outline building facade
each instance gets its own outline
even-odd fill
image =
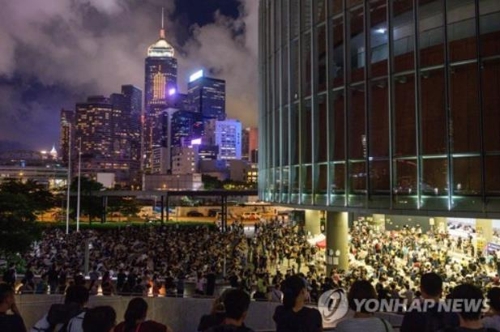
[[[169,107],[173,107],[177,102],[177,60],[174,56],[174,48],[165,40],[165,31],[163,25],[163,15],[162,17],[162,26],[160,32],[160,38],[148,48],[147,57],[145,60],[145,90],[144,107],[145,111],[144,136],[143,147],[144,153],[143,168],[146,173],[150,173],[152,166],[152,149],[159,146],[166,146],[163,138],[164,134],[163,110]]]
[[[224,121],[210,120],[205,124],[205,134],[203,138],[203,144],[214,146],[218,146],[219,151],[217,159],[222,160],[228,160],[235,159],[240,160],[242,157],[242,126],[240,121],[235,119],[229,119]]]
[[[202,71],[201,71],[192,75],[188,84],[188,94],[191,104],[192,110],[201,114],[204,119],[210,119],[225,120],[226,116],[226,95],[225,97],[226,84],[224,80],[217,79],[204,76]]]
[[[260,0],[260,90],[259,188],[261,198],[271,202],[341,213],[388,213],[418,215],[489,217],[500,216],[500,120],[500,2],[493,0],[370,0]]]
[[[59,143],[60,149],[60,157],[64,165],[68,165],[68,163],[70,156],[70,147],[74,144],[73,140],[74,134],[74,111],[70,110],[61,109],[60,114],[60,139]]]
[[[57,154],[52,151],[39,151],[15,150],[6,152],[0,153],[0,183],[13,180],[22,182],[33,181],[44,186],[49,190],[60,190],[67,186],[68,171],[67,167],[64,167],[57,158]]]
[[[198,146],[184,146],[173,148],[172,155],[172,175],[183,174],[189,174],[198,173],[199,167]]]
[[[243,130],[242,135],[242,159],[249,161],[252,163],[257,163],[258,161],[256,157],[258,150],[258,128],[254,127],[248,127]]]
[[[128,131],[127,135],[130,142],[130,160],[131,182],[134,187],[140,186],[141,182],[140,176],[141,166],[142,127],[142,90],[132,85],[123,85],[121,88],[121,94],[125,97],[124,106],[125,112],[128,116],[127,123],[128,121]]]
[[[75,143],[72,150],[72,171],[74,175],[77,170],[79,154],[81,152],[81,173],[92,178],[96,178],[97,173],[115,173],[116,184],[123,186],[130,186],[130,156],[127,155],[126,142],[123,138],[123,129],[119,126],[122,122],[122,107],[117,100],[117,96],[113,94],[113,99],[116,104],[115,107],[110,99],[103,96],[93,96],[88,98],[86,102],[76,104],[75,125]]]

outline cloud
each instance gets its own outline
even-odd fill
[[[236,20],[231,20],[216,13],[215,23],[201,27],[194,27],[193,37],[184,47],[187,54],[181,64],[181,71],[185,73],[184,81],[189,73],[195,68],[205,68],[215,76],[226,80],[227,112],[229,117],[238,118],[245,124],[255,126],[257,117],[257,87],[258,83],[257,66],[257,45],[256,41],[257,29],[257,21],[254,21],[258,2],[254,0],[242,1],[241,16]]]
[[[174,0],[49,0],[40,1],[19,0],[0,0],[0,44],[2,48],[0,59],[0,140],[18,140],[35,148],[45,148],[58,140],[59,130],[59,111],[62,107],[74,109],[74,104],[86,95],[99,94],[107,95],[120,89],[121,84],[133,84],[143,88],[144,82],[144,60],[148,46],[155,41],[159,28],[160,8],[165,6],[167,17],[172,17],[166,21],[167,38],[178,49],[180,70],[179,85],[185,84],[190,73],[200,67],[210,68],[217,77],[227,80],[227,108],[230,117],[239,117],[246,125],[256,125],[257,113],[257,0],[241,0],[240,17],[233,19],[214,13],[214,23],[200,27],[185,27],[186,21],[184,16],[173,17],[175,6]],[[192,33],[187,40],[186,32],[189,28]],[[37,85],[37,89],[30,89],[29,85]]]

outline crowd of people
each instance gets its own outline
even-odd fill
[[[404,313],[402,324],[398,329],[403,332],[500,332],[500,287],[492,287],[487,294],[487,303],[480,288],[470,283],[463,283],[454,287],[445,299],[453,304],[446,310],[440,310],[443,297],[443,279],[436,273],[431,272],[422,274],[419,287],[420,295],[412,300],[412,307],[425,309],[410,309]],[[45,315],[31,328],[30,332],[51,331],[90,332],[125,332],[129,331],[142,332],[173,332],[167,325],[148,319],[148,305],[142,296],[130,300],[121,323],[116,324],[117,316],[113,307],[105,306],[87,307],[90,292],[83,279],[72,283],[65,291],[65,300],[63,304],[53,304]],[[309,295],[307,281],[300,274],[288,277],[280,283],[284,293],[282,303],[275,307],[272,317],[276,325],[276,332],[323,332],[323,312],[306,306]],[[341,317],[337,322],[335,332],[346,332],[369,331],[374,332],[391,332],[395,329],[386,319],[377,317],[368,302],[377,299],[378,295],[372,283],[365,279],[358,279],[351,284],[347,296],[347,306],[351,311],[350,315]],[[225,291],[215,300],[212,312],[201,317],[198,332],[254,332],[251,328],[245,325],[251,300],[249,294],[241,289],[232,288]],[[5,332],[27,332],[22,316],[16,304],[13,288],[6,283],[0,283],[0,329]],[[472,306],[466,303],[480,303]]]
[[[70,279],[81,276],[87,261],[92,295],[100,290],[103,295],[120,294],[183,296],[186,282],[196,283],[196,294],[201,295],[213,296],[215,291],[215,281],[225,275],[234,287],[236,283],[249,292],[259,284],[261,293],[266,293],[264,287],[270,284],[261,282],[271,278],[276,271],[299,270],[305,266],[304,262],[311,261],[317,249],[307,243],[306,237],[299,234],[294,229],[276,221],[266,223],[256,223],[253,237],[246,237],[242,223],[235,222],[226,233],[208,226],[177,227],[173,226],[132,226],[119,229],[93,230],[84,230],[67,235],[57,227],[44,232],[42,241],[35,243],[32,250],[24,256],[27,266],[19,289],[20,293],[63,293]],[[86,245],[88,248],[86,261]],[[15,275],[15,267],[11,267]]]
[[[423,232],[419,227],[406,227],[397,231],[388,231],[364,222],[354,222],[349,233],[349,267],[345,270],[334,269],[328,275],[323,264],[315,264],[319,249],[307,241],[308,235],[299,227],[276,220],[262,221],[254,225],[254,234],[249,237],[240,222],[234,222],[226,232],[207,226],[128,226],[124,228],[84,230],[67,235],[58,228],[46,229],[41,241],[34,244],[32,250],[24,256],[27,266],[19,287],[16,283],[16,266],[12,264],[4,276],[4,280],[17,288],[19,293],[65,293],[69,284],[85,283],[90,295],[101,295],[186,296],[187,283],[194,285],[194,296],[218,296],[218,284],[223,282],[250,295],[253,299],[282,302],[286,296],[283,282],[296,274],[304,282],[307,292],[303,302],[316,303],[323,292],[340,287],[350,290],[361,279],[373,286],[377,299],[404,299],[408,303],[422,297],[422,275],[433,271],[443,278],[442,296],[451,296],[453,289],[462,284],[473,285],[485,293],[500,284],[498,259],[495,253],[475,250],[472,236],[456,237],[442,231]],[[83,275],[86,263],[89,269],[87,282]],[[275,318],[280,320],[280,312]]]
[[[498,257],[493,253],[475,252],[472,238],[451,237],[447,232],[424,232],[418,227],[406,227],[397,231],[384,231],[363,222],[355,222],[349,233],[349,268],[345,270],[335,270],[327,276],[324,264],[318,263],[319,248],[309,243],[306,234],[295,226],[274,220],[256,223],[253,236],[246,236],[242,223],[234,222],[226,233],[210,226],[129,226],[118,229],[84,230],[66,235],[61,229],[53,228],[44,232],[42,241],[34,244],[33,249],[24,256],[27,266],[19,289],[20,293],[63,293],[70,279],[82,276],[87,263],[91,294],[101,293],[107,295],[119,294],[184,296],[187,282],[195,285],[195,294],[201,296],[216,296],[216,283],[226,281],[233,287],[238,287],[252,294],[256,300],[277,300],[280,294],[279,283],[288,275],[302,273],[307,281],[311,292],[310,301],[316,302],[320,294],[335,287],[349,287],[356,279],[365,278],[373,283],[381,297],[414,297],[418,287],[420,274],[433,271],[443,276],[446,292],[459,283],[468,282],[475,284],[483,289],[500,284]],[[11,275],[16,272],[13,266]]]

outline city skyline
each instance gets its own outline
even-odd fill
[[[199,69],[205,69],[211,77],[227,80],[228,112],[230,117],[240,119],[245,126],[257,126],[257,73],[246,64],[249,60],[256,65],[257,57],[256,31],[257,27],[257,6],[251,1],[206,1],[202,11],[188,4],[178,5],[172,1],[150,1],[141,6],[131,1],[124,3],[117,1],[115,7],[90,3],[96,17],[89,19],[89,12],[75,13],[75,8],[48,8],[40,18],[29,10],[24,13],[14,4],[6,4],[4,14],[9,11],[12,17],[24,15],[24,24],[16,23],[16,33],[23,31],[28,35],[32,32],[28,26],[32,21],[41,26],[50,25],[55,15],[68,14],[60,25],[68,25],[67,36],[61,35],[58,44],[61,50],[53,49],[51,54],[42,54],[32,59],[32,68],[18,67],[36,46],[26,51],[25,55],[18,57],[9,56],[9,52],[0,56],[0,95],[4,97],[0,109],[0,151],[19,148],[38,150],[50,147],[59,142],[59,113],[61,109],[73,109],[75,104],[84,101],[89,95],[108,95],[119,90],[121,85],[135,85],[144,91],[144,60],[148,46],[157,38],[160,20],[161,7],[165,7],[166,17],[165,24],[167,41],[174,46],[179,63],[179,92],[188,92],[185,84],[192,73]],[[12,28],[0,23],[0,36],[15,52],[21,52],[21,46],[13,38]],[[123,20],[129,20],[130,25],[128,33],[116,31],[115,20],[104,20],[119,15],[123,16]],[[53,35],[36,37],[48,41],[47,45],[56,46]],[[74,30],[81,25],[93,33],[85,34]],[[52,34],[62,34],[62,27],[55,26]],[[100,19],[108,22],[102,26],[94,26]],[[65,43],[68,36],[83,38],[73,39]],[[73,66],[67,68],[71,54]],[[223,61],[220,54],[230,54]],[[76,43],[75,48],[80,54],[71,48],[71,43]],[[110,44],[116,46],[110,54]],[[56,61],[62,66],[56,70]],[[81,20],[88,18],[88,25]],[[111,68],[106,68],[105,64],[112,64]],[[29,39],[24,46],[30,46]]]

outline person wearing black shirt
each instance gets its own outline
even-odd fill
[[[301,277],[295,275],[290,277],[283,282],[282,289],[284,295],[283,300],[283,305],[276,308],[273,318],[276,324],[276,332],[294,332],[298,331],[303,332],[322,332],[322,317],[318,310],[306,307],[305,306],[305,301],[307,297],[307,290],[305,282]]]
[[[206,275],[207,284],[206,285],[206,295],[208,296],[212,296],[214,295],[215,289],[216,279],[215,270],[212,268],[210,272]]]
[[[121,293],[124,285],[126,281],[127,276],[124,271],[123,268],[120,268],[119,272],[117,275],[117,280],[116,287],[119,294]]]
[[[477,287],[471,284],[463,284],[454,288],[451,294],[451,299],[453,302],[457,301],[458,306],[452,306],[459,309],[458,314],[459,320],[460,322],[458,327],[443,329],[447,332],[500,332],[493,328],[485,328],[481,320],[482,310],[482,306],[477,306],[467,305],[467,303],[476,303],[480,302],[483,303],[484,299],[482,291]]]
[[[25,332],[27,331],[23,320],[15,303],[14,290],[11,286],[5,283],[0,283],[0,330],[3,332]],[[12,314],[7,314],[8,310],[12,312]]]
[[[449,327],[459,325],[456,321],[456,316],[450,313],[442,312],[438,312],[437,305],[429,306],[428,310],[424,312],[417,310],[412,310],[405,313],[400,330],[402,332],[435,332]],[[443,291],[443,284],[442,279],[438,274],[431,272],[422,275],[420,285],[421,297],[426,301],[439,302]]]
[[[237,288],[239,287],[238,278],[237,274],[234,271],[231,276],[228,279],[229,282],[231,287],[233,288]]]

